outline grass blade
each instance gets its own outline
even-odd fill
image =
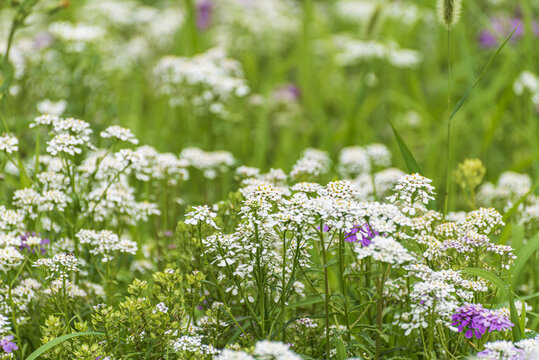
[[[423,174],[417,162],[406,144],[388,117],[388,121],[392,129],[396,139],[399,146],[400,151],[404,159],[409,173],[418,173]]]
[[[90,331],[85,331],[87,332],[82,332],[67,334],[59,337],[53,340],[46,343],[41,346],[26,358],[26,360],[32,360],[37,359],[41,355],[50,349],[59,344],[69,339],[80,336],[89,336],[93,335],[98,336],[103,336],[105,333]]]
[[[498,48],[494,54],[491,57],[484,68],[479,76],[471,86],[467,90],[463,96],[455,105],[450,115],[449,122],[456,114],[464,104],[466,100],[469,96],[471,92],[478,84],[494,60],[501,51],[512,37],[517,28],[520,26],[520,23],[515,27],[510,34]]]
[[[517,253],[517,258],[513,266],[512,271],[512,275],[513,277],[511,282],[512,288],[515,288],[519,277],[524,268],[525,265],[529,260],[539,249],[539,232]]]

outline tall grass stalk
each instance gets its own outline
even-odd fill
[[[452,121],[451,112],[451,30],[449,27],[447,30],[447,62],[448,66],[447,77],[447,98],[448,110],[447,131],[446,158],[445,181],[444,208],[444,216],[448,211],[449,194],[450,180],[450,165],[451,143],[451,119]]]

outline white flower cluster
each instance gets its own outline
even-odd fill
[[[387,18],[393,21],[397,21],[407,26],[411,26],[415,24],[419,21],[426,18],[432,17],[432,13],[427,9],[419,7],[412,3],[407,3],[384,1],[354,0],[344,0],[335,2],[337,14],[342,18],[354,23],[366,24],[375,16],[383,18]]]
[[[171,344],[174,351],[181,354],[198,355],[211,355],[218,354],[220,350],[218,350],[211,345],[207,345],[202,343],[204,337],[202,335],[195,334],[191,335],[185,335],[173,341]]]
[[[169,56],[162,58],[153,70],[157,81],[160,93],[169,97],[171,106],[185,105],[194,106],[197,111],[208,111],[212,114],[226,118],[229,114],[225,105],[233,99],[245,97],[250,91],[243,74],[241,64],[235,60],[228,58],[223,50],[215,48],[202,54],[191,57],[177,57]]]
[[[391,237],[385,236],[376,236],[368,246],[355,247],[355,249],[358,259],[363,259],[367,257],[372,257],[373,260],[396,265],[401,265],[414,260],[414,257],[409,253],[407,249]]]
[[[94,149],[90,142],[90,136],[92,133],[89,123],[82,120],[71,118],[61,118],[57,116],[45,114],[35,118],[31,127],[38,126],[52,126],[52,130],[53,138],[47,142],[47,152],[54,156],[58,154],[67,154],[72,156],[81,153],[83,147]]]
[[[0,138],[0,151],[3,151],[9,154],[13,153],[18,151],[18,139],[14,136],[10,134],[3,134]]]
[[[326,152],[317,149],[309,148],[304,151],[302,156],[294,165],[290,173],[290,178],[295,180],[304,179],[316,179],[325,174],[329,171],[331,163],[329,156]]]
[[[397,204],[401,208],[403,212],[413,216],[418,212],[425,211],[429,201],[434,199],[434,187],[429,184],[433,181],[418,174],[412,174],[410,175],[406,175],[400,179],[395,187],[395,193],[388,197],[389,202]]]
[[[422,62],[423,58],[422,54],[415,50],[401,48],[394,42],[385,43],[374,40],[365,41],[355,39],[346,35],[339,35],[332,38],[332,44],[336,49],[336,62],[343,66],[355,65],[365,61],[382,59],[387,61],[392,65],[398,68],[415,68]]]
[[[400,179],[406,174],[402,171],[396,168],[388,168],[377,172],[373,175],[364,173],[360,175],[354,180],[354,184],[360,189],[365,200],[383,199],[386,198],[395,187]]]
[[[478,353],[477,356],[472,358],[471,360],[497,360],[501,359],[520,360],[531,360],[539,358],[539,336],[534,337],[536,338],[524,339],[514,343],[509,342],[511,341],[506,341],[500,340],[486,343],[484,346],[484,350]]]
[[[265,53],[278,52],[289,44],[289,40],[296,34],[300,25],[297,20],[301,15],[298,4],[289,0],[221,0],[216,3],[215,13],[218,33],[217,41],[232,50],[248,50],[253,51],[261,47]]]
[[[87,44],[93,43],[98,41],[106,34],[106,30],[103,28],[98,26],[82,23],[78,23],[74,24],[66,21],[60,21],[50,24],[49,31],[55,37],[69,43],[69,50],[76,52],[81,52],[85,49]]]
[[[213,219],[218,215],[210,209],[206,204],[202,206],[196,206],[192,208],[192,210],[185,215],[186,217],[185,223],[190,225],[194,225],[196,226],[205,223],[215,228],[215,229],[219,229]]]
[[[189,177],[189,173],[186,168],[189,164],[187,160],[178,158],[179,157],[171,153],[159,153],[157,150],[150,146],[145,145],[139,147],[135,150],[140,160],[139,163],[134,165],[136,178],[141,181],[162,180],[166,179],[169,185],[176,185],[181,180],[187,180]]]
[[[170,45],[173,40],[174,35],[184,22],[185,16],[184,10],[173,2],[164,4],[165,6],[154,7],[144,3],[139,3],[128,0],[109,0],[105,2],[89,2],[80,8],[86,19],[92,19],[95,24],[106,27],[109,33],[115,33],[119,30],[124,36],[127,31],[131,37],[123,44],[116,43],[125,38],[113,39],[114,50],[126,50],[128,55],[148,55],[152,46],[160,48]],[[114,53],[113,62],[116,67],[130,59],[122,59]],[[123,53],[124,57],[130,57]]]
[[[230,152],[224,151],[219,151],[207,152],[197,148],[184,148],[180,154],[180,159],[184,161],[189,165],[203,172],[204,176],[209,179],[213,179],[217,176],[218,172],[225,172],[236,162],[233,156]]]
[[[73,254],[56,254],[51,258],[44,258],[36,260],[33,265],[34,267],[38,267],[44,270],[48,274],[47,279],[57,277],[61,279],[68,276],[71,273],[80,271],[79,267],[81,263]]]
[[[21,253],[12,246],[9,246],[4,248],[0,248],[0,269],[2,272],[6,272],[19,266],[25,258]]]
[[[163,303],[165,302],[159,302],[155,307],[155,308],[152,312],[153,314],[160,313],[164,313],[164,314],[168,313],[169,308]]]
[[[221,351],[219,355],[213,357],[214,360],[258,360],[268,359],[281,360],[300,360],[303,358],[289,349],[289,345],[284,343],[265,340],[258,342],[255,346],[253,353],[251,355],[243,351],[237,351],[226,349]]]
[[[516,95],[522,95],[526,92],[529,92],[531,94],[531,98],[537,109],[539,112],[539,77],[535,74],[529,71],[523,71],[515,80],[513,84],[513,90]]]
[[[83,298],[87,296],[87,292],[80,287],[76,284],[68,280],[54,279],[48,288],[44,290],[44,293],[50,295],[63,295],[64,291],[69,298]]]
[[[117,125],[113,125],[108,127],[108,128],[101,132],[100,136],[103,138],[111,138],[119,140],[125,142],[129,142],[133,144],[138,144],[138,140],[133,133],[129,129],[121,127]]]
[[[60,116],[65,112],[67,105],[67,101],[65,100],[60,100],[55,102],[50,100],[51,99],[45,99],[41,101],[36,105],[36,107],[37,111],[42,114],[50,114],[54,116]]]
[[[480,204],[487,206],[493,206],[507,212],[524,197],[526,197],[518,204],[515,216],[520,224],[528,228],[532,231],[538,227],[539,221],[539,197],[531,192],[532,184],[532,180],[529,175],[508,171],[501,174],[496,184],[488,182],[484,184],[480,187],[477,195],[477,199]]]
[[[39,214],[54,211],[63,212],[67,206],[69,199],[63,191],[55,189],[46,190],[46,186],[44,191],[40,193],[33,188],[24,188],[15,191],[13,197],[13,204],[19,208],[32,219],[35,219]],[[63,183],[63,177],[51,181],[52,186],[61,186]],[[40,180],[42,180],[47,174],[40,173]]]
[[[137,243],[125,237],[120,238],[119,236],[108,230],[94,231],[96,230],[80,230],[76,235],[81,244],[87,244],[91,246],[90,253],[92,254],[101,256],[101,262],[107,262],[113,260],[115,252],[124,253],[135,255],[137,250]]]

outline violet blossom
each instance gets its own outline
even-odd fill
[[[505,316],[495,311],[483,308],[483,306],[479,304],[467,304],[457,309],[456,313],[452,315],[452,326],[457,326],[459,332],[465,331],[465,338],[471,338],[475,335],[476,338],[480,339],[485,332],[500,331],[508,330],[515,325]]]

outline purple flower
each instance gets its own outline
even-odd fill
[[[521,19],[517,17],[512,18],[494,17],[491,20],[491,29],[486,29],[481,32],[479,36],[479,43],[484,47],[494,47],[498,46],[500,41],[501,41],[510,34],[512,30],[516,27],[516,29],[511,39],[511,41],[515,42],[523,36],[525,30]],[[539,25],[536,21],[532,23],[533,33],[537,36],[539,36]]]
[[[503,331],[508,330],[515,325],[510,322],[508,318],[495,311],[483,308],[483,306],[479,304],[467,304],[464,306],[460,307],[452,317],[453,322],[451,326],[457,326],[459,332],[465,331],[465,338],[471,338],[474,336],[479,339],[488,330],[489,332],[496,331]]]
[[[12,341],[14,337],[11,335],[5,337],[0,340],[0,345],[6,353],[10,353],[15,350],[18,350],[18,346]]]
[[[357,225],[353,228],[349,232],[345,234],[345,241],[355,243],[360,242],[362,246],[368,246],[371,242],[374,237],[380,235],[378,231],[372,229],[368,223],[363,224],[365,225]]]
[[[196,10],[196,24],[198,29],[203,30],[207,29],[211,23],[214,5],[210,0],[199,0],[196,5],[197,9]]]
[[[25,249],[29,251],[30,253],[34,253],[35,249],[30,247],[27,243],[27,239],[32,236],[33,237],[37,236],[36,235],[35,231],[31,233],[26,233],[20,236],[21,240],[21,245],[19,246],[19,250],[22,251]],[[46,246],[50,243],[50,239],[41,239],[39,249],[42,255],[46,253]]]
[[[323,227],[323,232],[329,232],[331,228],[328,226],[324,224]],[[320,230],[320,226],[319,227],[318,225],[317,230]]]
[[[278,88],[273,91],[273,96],[274,100],[281,102],[294,102],[298,101],[301,95],[300,89],[294,84],[290,83],[282,86]]]

